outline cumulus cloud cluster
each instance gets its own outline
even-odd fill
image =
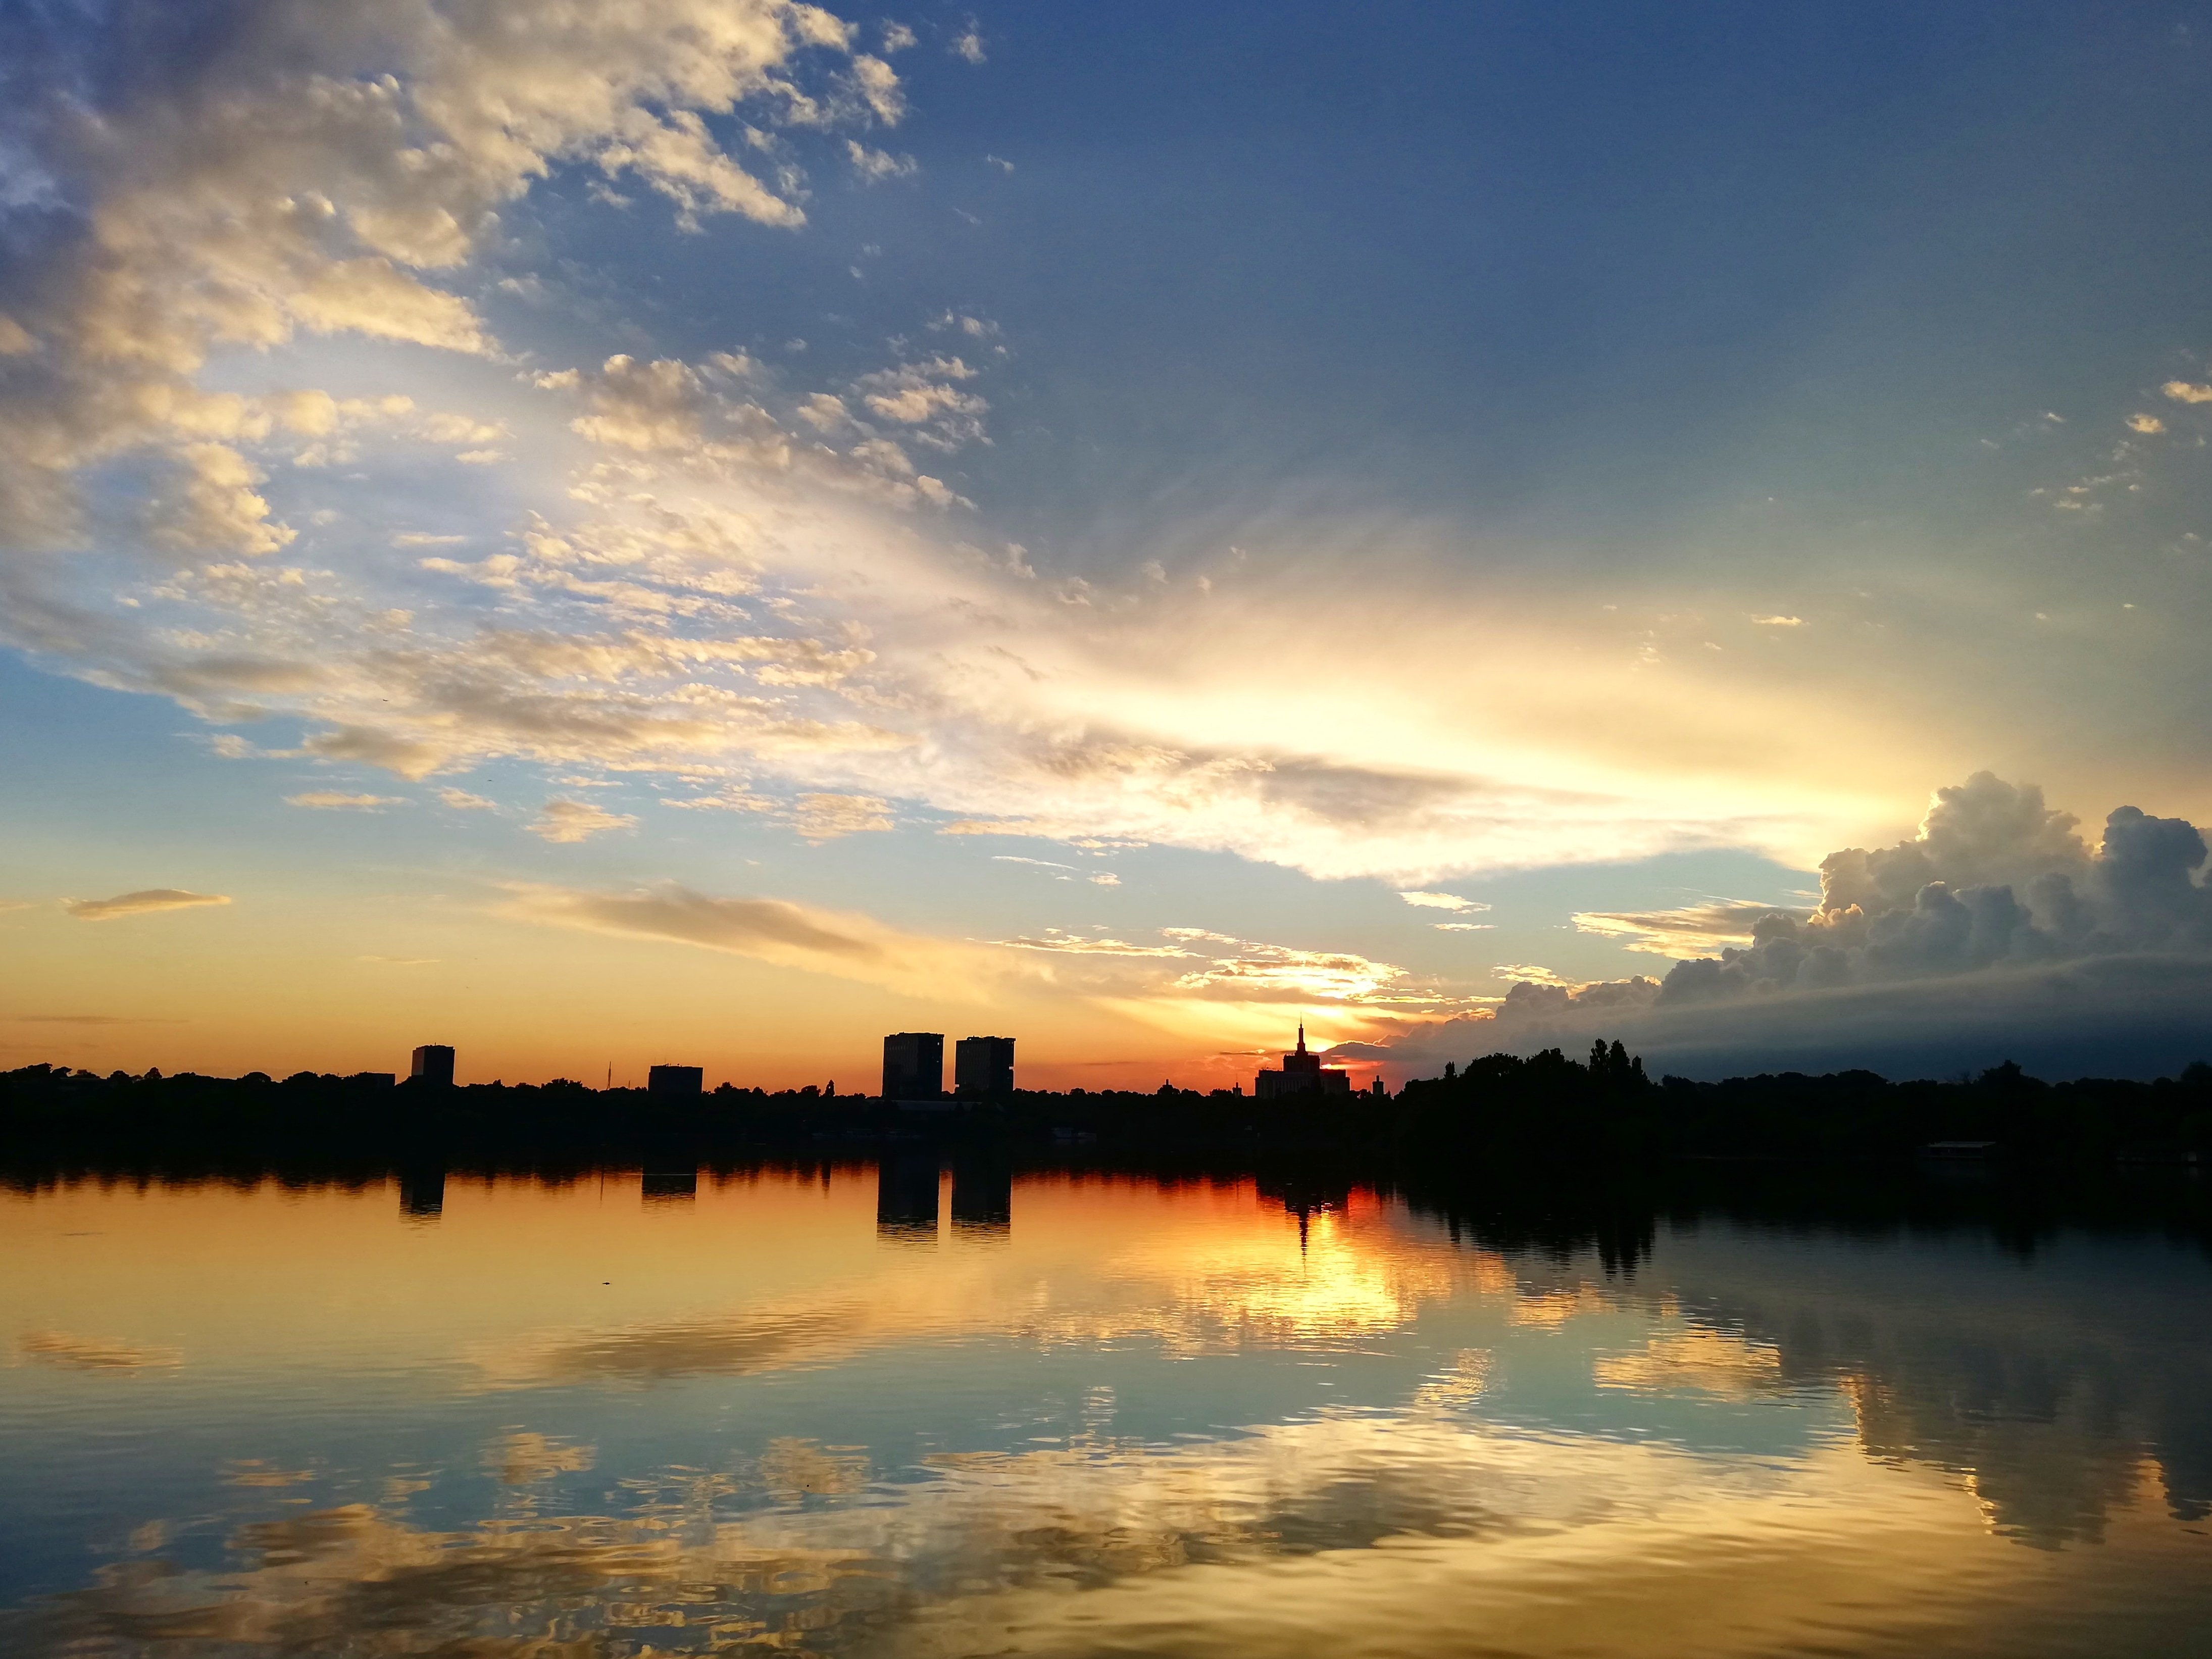
[[[639,180],[690,220],[721,212],[781,226],[804,222],[791,180],[768,181],[732,158],[706,123],[745,105],[761,119],[822,126],[842,118],[895,120],[902,108],[895,76],[827,11],[784,0],[586,0],[550,9],[487,0],[377,0],[349,9],[342,27],[310,0],[234,0],[216,21],[163,8],[125,9],[90,46],[55,34],[47,62],[18,66],[17,142],[36,157],[46,216],[45,257],[22,261],[0,295],[8,350],[0,380],[0,515],[17,538],[55,542],[75,529],[73,475],[87,465],[144,446],[167,453],[179,470],[179,488],[156,503],[161,535],[267,553],[290,538],[255,491],[258,470],[238,452],[235,407],[198,385],[198,373],[219,349],[279,346],[298,335],[352,334],[473,355],[493,346],[470,300],[437,280],[466,265],[506,204],[563,165]],[[842,65],[805,89],[792,72],[809,52]]]
[[[2158,951],[2200,952],[2212,947],[2212,895],[2200,882],[2208,851],[2201,832],[2185,820],[2153,817],[2131,805],[2112,811],[2094,851],[2076,832],[2076,817],[2046,807],[2039,787],[2011,785],[1984,771],[1960,786],[1941,789],[1915,837],[1884,849],[1842,849],[1823,861],[1821,903],[1808,915],[1776,910],[1751,923],[1749,944],[1678,963],[1662,981],[1657,999],[1662,1002],[1797,989],[1820,989],[2089,956]]]
[[[2203,833],[2188,822],[2123,805],[2110,813],[2094,847],[2079,833],[2079,819],[2046,805],[2041,789],[1982,773],[1937,792],[1916,835],[1884,848],[1842,848],[1822,861],[1820,904],[1802,910],[1729,901],[1644,913],[1584,913],[1579,927],[1678,960],[1664,975],[1577,985],[1555,975],[1516,983],[1497,1006],[1423,1033],[1399,1047],[1398,1055],[1455,1053],[1469,1042],[1526,1046],[1603,1030],[1644,1042],[1659,1054],[1781,1057],[1818,1054],[1845,1064],[1872,1063],[1886,1049],[1936,1053],[1948,1031],[1956,1042],[2032,1051],[2045,1038],[2067,1054],[2094,1052],[2094,1029],[2160,1043],[2212,1039],[2203,988],[2212,979],[2212,897]]]

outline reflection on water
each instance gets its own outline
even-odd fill
[[[1982,1229],[1833,1228],[1641,1211],[1555,1226],[1300,1183],[1089,1178],[921,1152],[869,1168],[613,1172],[550,1183],[418,1170],[356,1186],[59,1184],[2,1200],[0,1467],[21,1498],[0,1506],[0,1649],[38,1654],[1338,1654],[2172,1653],[2212,1624],[2212,1270],[2197,1243],[2059,1227],[2026,1255]]]

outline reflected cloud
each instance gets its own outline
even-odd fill
[[[920,1484],[868,1485],[859,1460],[808,1442],[774,1442],[759,1464],[777,1506],[745,1508],[739,1482],[681,1469],[640,1484],[641,1504],[624,1514],[546,1515],[435,1531],[365,1503],[235,1527],[228,1571],[193,1569],[154,1554],[14,1620],[11,1646],[25,1654],[335,1651],[374,1631],[380,1651],[521,1655],[755,1650],[848,1654],[1349,1651],[1379,1644],[1399,1653],[1773,1653],[1848,1630],[1861,1642],[1920,1638],[2022,1616],[2026,1568],[1961,1518],[1972,1498],[1938,1480],[1904,1478],[1834,1449],[1791,1468],[1737,1466],[1646,1444],[1516,1436],[1433,1417],[1334,1418],[1266,1428],[1238,1439],[1165,1449],[1097,1437],[1025,1453],[935,1456]]]
[[[171,1347],[138,1345],[113,1340],[78,1336],[65,1332],[48,1330],[27,1334],[17,1340],[17,1352],[32,1362],[71,1370],[91,1371],[134,1370],[178,1367],[184,1362],[181,1352]]]
[[[1593,1366],[1594,1378],[1600,1387],[1659,1394],[1686,1392],[1745,1400],[1773,1390],[1781,1382],[1780,1358],[1775,1350],[1717,1330],[1691,1329],[1655,1334],[1639,1352],[1601,1358]]]
[[[746,1376],[836,1363],[875,1347],[982,1336],[1050,1348],[1149,1340],[1170,1355],[1227,1354],[1247,1349],[1339,1346],[1405,1327],[1425,1305],[1499,1285],[1497,1265],[1443,1250],[1401,1249],[1385,1228],[1361,1229],[1328,1211],[1311,1216],[1304,1244],[1287,1225],[1194,1237],[1176,1232],[1103,1251],[1089,1272],[1041,1279],[1018,1261],[971,1256],[932,1266],[902,1251],[873,1276],[843,1282],[837,1291],[773,1298],[729,1314],[620,1328],[542,1334],[482,1348],[471,1354],[483,1387],[501,1389],[593,1381],[638,1384],[705,1372]],[[935,1237],[937,1170],[927,1169],[927,1237]]]
[[[590,1470],[594,1462],[594,1449],[531,1431],[515,1430],[488,1447],[483,1462],[506,1486],[519,1486],[547,1480],[560,1474]]]

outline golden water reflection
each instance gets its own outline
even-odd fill
[[[2178,1278],[2164,1257],[2067,1260],[2039,1273],[1992,1249],[1702,1229],[1663,1234],[1632,1275],[1588,1252],[1484,1249],[1371,1193],[1295,1215],[1251,1184],[1024,1180],[992,1223],[880,1233],[878,1194],[861,1179],[751,1175],[669,1203],[629,1185],[445,1182],[434,1226],[389,1193],[68,1188],[0,1206],[0,1243],[42,1270],[0,1288],[19,1363],[0,1369],[0,1454],[46,1456],[73,1475],[155,1409],[176,1413],[210,1445],[197,1509],[149,1514],[121,1468],[77,1544],[110,1555],[93,1582],[33,1597],[0,1624],[6,1650],[50,1654],[1258,1653],[1402,1654],[2157,1653],[2212,1621],[2203,1518],[2212,1492],[2212,1351],[2200,1260]],[[353,1464],[277,1443],[257,1415],[321,1401]],[[381,1379],[373,1431],[362,1431],[362,1378]],[[1212,1415],[1194,1431],[1176,1413],[1206,1390]]]

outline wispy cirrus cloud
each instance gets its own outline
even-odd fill
[[[630,938],[670,942],[955,1001],[980,1001],[1016,979],[1042,977],[1010,952],[994,946],[907,933],[858,914],[830,911],[775,898],[710,896],[674,883],[622,892],[602,892],[544,885],[514,884],[495,913],[514,920]]]
[[[1628,950],[1674,957],[1717,953],[1724,946],[1752,944],[1755,925],[1771,915],[1803,921],[1814,913],[1810,910],[1741,900],[1719,899],[1683,907],[1635,912],[1578,912],[1571,918],[1577,930],[1614,939]]]
[[[407,805],[406,798],[369,793],[334,791],[310,791],[284,797],[287,805],[313,810],[377,812],[388,806]]]
[[[547,800],[528,828],[532,834],[556,844],[577,844],[605,832],[634,827],[638,823],[635,815],[611,811],[586,802],[557,797]]]
[[[228,896],[196,893],[186,890],[165,888],[137,890],[100,900],[63,900],[63,909],[79,921],[100,921],[187,908],[229,905],[233,901]]]

